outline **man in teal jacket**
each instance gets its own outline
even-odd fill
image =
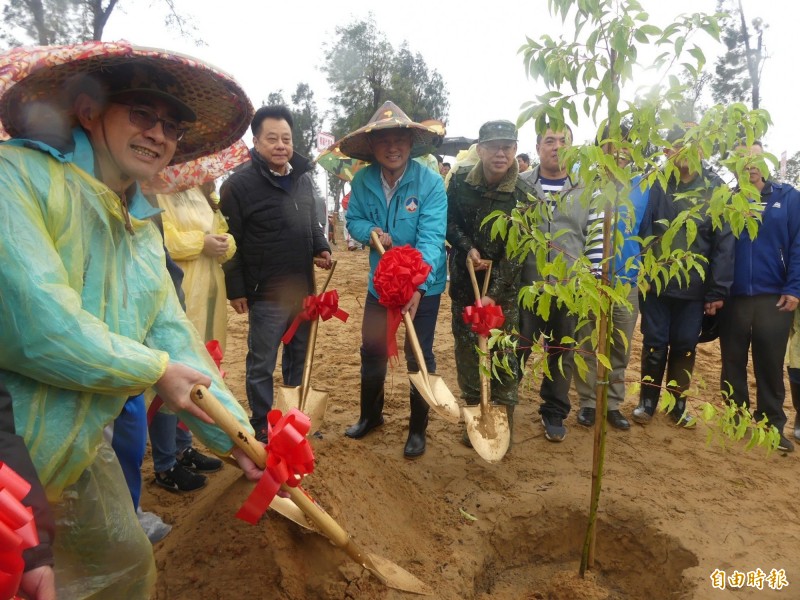
[[[440,298],[446,283],[445,237],[447,220],[447,200],[441,176],[410,158],[430,152],[438,134],[435,130],[413,122],[393,103],[387,101],[375,114],[367,125],[343,138],[339,145],[343,154],[374,163],[357,173],[354,179],[347,214],[347,228],[354,240],[371,245],[370,235],[375,232],[386,250],[394,246],[410,245],[420,251],[424,261],[432,267],[427,280],[421,284],[403,311],[411,313],[429,373],[436,370],[433,343]],[[360,420],[344,432],[348,437],[359,439],[383,423],[384,383],[387,369],[386,310],[379,302],[373,282],[374,271],[380,259],[378,249],[370,249],[370,277],[362,327]],[[414,458],[424,454],[429,406],[412,384],[410,395],[411,412],[408,439],[404,449],[404,457]],[[406,340],[405,354],[409,371],[420,370]]]
[[[183,313],[168,274],[160,234],[148,218],[153,212],[137,183],[150,180],[169,163],[181,162],[220,150],[240,137],[251,107],[244,93],[230,77],[184,57],[118,44],[94,44],[46,49],[48,58],[0,98],[0,119],[14,139],[0,146],[0,187],[5,191],[0,214],[0,373],[13,397],[16,430],[25,441],[56,517],[55,570],[59,597],[149,599],[156,574],[152,548],[138,522],[116,455],[103,438],[103,428],[119,414],[127,398],[151,386],[212,451],[223,456],[231,453],[232,441],[189,399],[194,384],[208,385],[245,428],[250,428],[245,413],[223,383],[198,334]],[[252,479],[261,474],[252,462],[235,449],[233,453]],[[197,102],[186,90],[214,101]],[[48,104],[57,98],[70,108]],[[190,132],[187,123],[203,124]]]

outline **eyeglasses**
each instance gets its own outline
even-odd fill
[[[481,143],[491,154],[495,154],[499,151],[501,151],[505,154],[513,153],[516,149],[516,143],[502,142],[489,141]]]
[[[171,119],[162,118],[153,110],[145,106],[128,104],[121,102],[114,102],[114,103],[129,107],[129,119],[132,124],[146,131],[155,127],[157,123],[161,123],[164,136],[169,140],[174,141],[180,141],[186,133],[188,128],[179,126],[178,122]]]

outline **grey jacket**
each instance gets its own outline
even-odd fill
[[[566,200],[560,207],[552,207],[552,219],[542,219],[539,224],[539,230],[543,232],[555,233],[563,229],[563,233],[554,242],[559,248],[551,248],[548,254],[548,261],[552,261],[559,252],[563,252],[568,264],[573,264],[576,257],[585,254],[590,214],[590,207],[582,205],[580,197],[584,187],[568,178],[565,188]],[[539,178],[539,165],[533,169],[520,174],[520,180],[530,186],[530,193],[541,203],[547,202],[547,196],[543,190]],[[531,253],[526,256],[522,273],[522,285],[528,285],[533,282],[541,279],[536,263],[535,255]]]

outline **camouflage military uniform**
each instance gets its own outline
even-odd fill
[[[488,189],[481,164],[459,169],[453,177],[448,188],[448,215],[447,238],[453,249],[450,259],[450,280],[449,293],[452,300],[452,329],[454,337],[458,383],[464,400],[471,405],[477,404],[480,398],[479,359],[476,347],[477,337],[464,322],[462,316],[464,308],[474,303],[475,297],[466,263],[467,255],[472,248],[476,248],[482,258],[492,260],[493,266],[487,294],[502,308],[505,316],[504,328],[509,330],[517,325],[518,313],[517,295],[519,288],[522,264],[506,259],[505,242],[502,238],[491,239],[491,223],[481,227],[483,219],[492,212],[500,210],[508,214],[521,202],[527,201],[526,184],[518,179],[518,164],[514,161],[505,177],[492,189]],[[500,380],[492,379],[491,400],[499,404],[514,405],[517,401],[517,378],[518,364],[513,352],[509,352],[509,362],[515,372],[512,376],[502,373]],[[478,283],[481,288],[486,271],[476,271]]]

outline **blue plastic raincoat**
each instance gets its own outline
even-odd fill
[[[94,163],[92,147],[81,129],[73,131],[74,151],[66,155],[42,143],[14,140],[0,145],[0,373],[13,396],[17,432],[24,437],[49,498],[54,501],[93,462],[104,426],[118,415],[126,399],[153,385],[162,375],[169,360],[189,365],[213,378],[212,391],[243,425],[250,429],[244,410],[227,390],[202,342],[181,309],[166,269],[161,237],[153,222],[145,220],[154,211],[138,190],[128,201],[134,236],[127,231],[119,197],[93,176]],[[228,453],[233,445],[221,430],[186,414],[179,415],[205,445],[218,454]]]

